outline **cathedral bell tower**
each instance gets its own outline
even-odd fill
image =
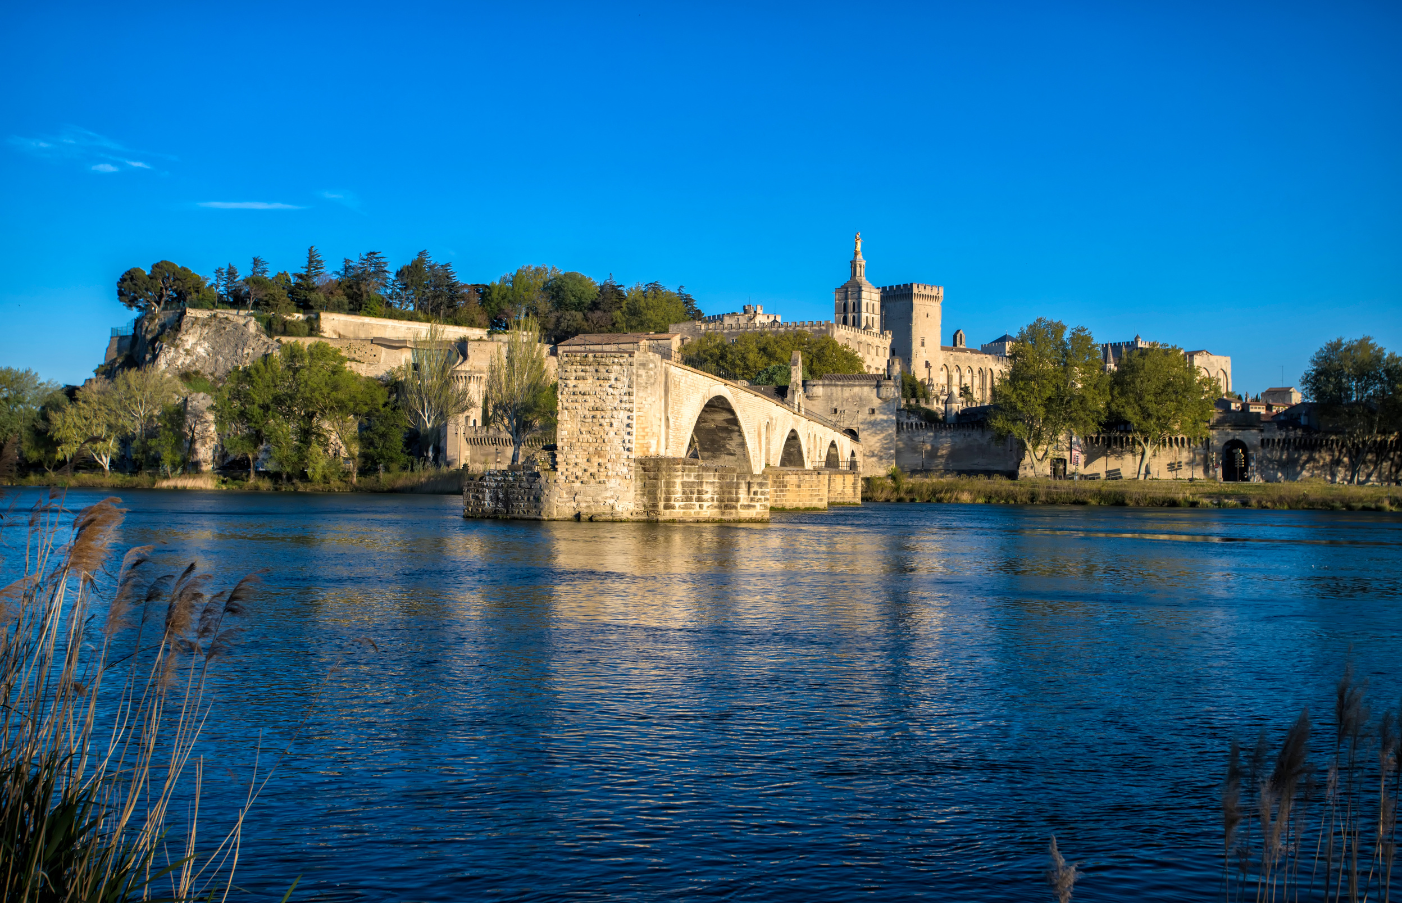
[[[860,231],[855,236],[855,250],[851,265],[851,278],[835,290],[834,323],[879,332],[883,331],[880,291],[867,280],[865,274],[866,262],[862,256]]]

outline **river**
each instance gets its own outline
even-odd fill
[[[211,830],[234,807],[261,736],[263,762],[279,761],[246,830],[238,884],[274,901],[300,875],[297,900],[1045,900],[1048,837],[1084,869],[1076,901],[1209,899],[1221,868],[1217,795],[1230,736],[1283,730],[1305,704],[1326,723],[1334,684],[1350,654],[1381,712],[1402,694],[1402,516],[1354,513],[895,504],[776,516],[768,526],[464,522],[457,497],[267,493],[128,492],[120,546],[158,542],[170,567],[194,558],[225,586],[249,571],[268,568],[238,649],[218,666],[205,748],[213,767],[201,811]],[[105,494],[73,490],[67,504],[75,508]]]

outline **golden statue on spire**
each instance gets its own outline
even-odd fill
[[[856,254],[860,257],[861,249],[861,234],[859,230],[855,236],[855,244]]]

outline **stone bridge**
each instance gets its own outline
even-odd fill
[[[470,515],[615,520],[764,520],[772,508],[826,508],[830,503],[857,504],[860,497],[861,444],[853,434],[805,409],[800,362],[795,354],[791,391],[745,386],[681,364],[679,335],[582,335],[559,345],[559,407],[555,455],[534,473],[515,476],[494,472],[467,480],[464,512]]]

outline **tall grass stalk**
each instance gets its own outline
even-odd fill
[[[54,491],[31,510],[22,561],[8,569],[23,575],[0,591],[0,888],[6,901],[95,901],[223,899],[232,886],[244,817],[261,787],[256,773],[231,829],[212,846],[198,842],[198,802],[205,771],[194,750],[211,711],[205,688],[212,663],[228,651],[257,579],[245,578],[228,591],[210,593],[209,578],[192,564],[179,574],[154,575],[150,546],[131,549],[122,560],[113,592],[102,598],[97,585],[125,512],[110,498],[82,510],[67,527],[61,496]]]
[[[1311,725],[1308,710],[1303,711],[1286,733],[1272,764],[1264,730],[1244,767],[1238,742],[1231,743],[1222,794],[1224,899],[1265,903],[1308,900],[1391,903],[1393,896],[1397,809],[1402,786],[1396,713],[1388,712],[1375,722],[1366,700],[1366,682],[1356,682],[1350,665],[1336,687],[1331,754],[1324,769],[1322,786],[1308,760]],[[1243,777],[1250,797],[1250,812],[1243,805]]]

